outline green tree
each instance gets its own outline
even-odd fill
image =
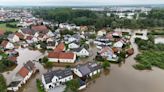
[[[102,65],[103,68],[106,69],[109,67],[110,67],[110,65],[109,61],[104,61]]]
[[[80,84],[78,79],[74,79],[70,81],[69,80],[66,84],[66,87],[64,92],[68,92],[68,90],[71,90],[71,92],[77,92],[79,87],[80,87]]]
[[[6,80],[5,79],[3,75],[1,73],[0,75],[0,85],[1,83],[0,88],[0,92],[7,92]]]

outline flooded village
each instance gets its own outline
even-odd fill
[[[0,11],[0,51],[0,58],[2,62],[0,64],[0,69],[1,75],[6,79],[6,91],[11,92],[82,92],[164,92],[164,80],[162,77],[164,74],[162,58],[157,58],[152,56],[162,57],[163,53],[163,48],[164,39],[162,27],[153,30],[152,28],[144,28],[143,25],[133,28],[127,27],[129,20],[135,20],[146,19],[145,15],[148,15],[152,8],[145,8],[140,8],[117,8],[109,8],[111,9],[103,8],[74,8],[62,11],[71,11],[73,17],[79,17],[67,23],[68,20],[64,20],[64,15],[52,15],[50,9],[50,14],[44,15],[40,13],[40,9],[8,9],[2,9]],[[88,21],[90,17],[100,13],[99,17],[101,16],[105,16],[107,20],[96,21],[95,25],[86,24],[84,16],[89,16]],[[108,17],[117,18],[127,22],[121,25],[115,25],[118,24],[107,19]],[[55,21],[48,17],[50,16],[61,16],[63,18],[55,17]],[[88,15],[78,15],[84,12],[88,12]],[[148,52],[151,56],[141,56]],[[58,12],[62,10],[58,10],[53,9]],[[158,52],[162,53],[159,56]],[[150,54],[151,51],[154,54]]]

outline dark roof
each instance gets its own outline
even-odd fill
[[[96,63],[88,63],[88,66],[91,71],[92,72],[96,70],[101,69],[101,65]]]
[[[91,72],[87,65],[83,65],[83,66],[78,67],[78,69],[82,74],[82,76],[88,75],[90,72],[91,74]]]
[[[96,70],[101,69],[101,65],[100,65],[96,63],[88,63],[86,64],[85,64],[77,66],[77,68],[82,74],[82,76],[85,76],[92,72]]]
[[[51,83],[52,80],[54,76],[56,76],[60,79],[64,78],[68,76],[72,75],[72,73],[71,69],[66,69],[64,70],[57,70],[45,73],[44,75],[43,73],[44,78],[46,83]]]
[[[9,34],[8,37],[8,39],[12,39],[14,36],[14,34]]]
[[[79,52],[84,48],[80,47],[78,48],[71,49],[73,50],[71,51],[78,52]]]
[[[26,68],[30,71],[34,69],[35,67],[35,63],[34,63],[30,61],[29,61],[23,66]]]
[[[56,44],[56,42],[54,41],[49,41],[48,43],[47,41],[47,46],[55,46]]]
[[[15,81],[11,82],[8,86],[9,87],[17,87],[20,83],[22,81]]]
[[[35,34],[35,31],[34,31],[29,28],[22,28],[21,30],[24,34],[28,34],[33,35]]]

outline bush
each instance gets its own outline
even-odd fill
[[[45,62],[45,67],[48,68],[52,68],[53,66],[53,62],[47,62],[46,64]]]
[[[3,75],[1,73],[0,75],[0,85],[1,83],[0,88],[0,92],[7,92],[6,80],[5,79]]]
[[[39,92],[45,92],[44,87],[43,89],[42,84],[40,80],[38,79],[37,78],[36,83],[38,91]]]
[[[104,61],[102,65],[103,68],[106,69],[109,67],[110,67],[110,65],[109,61]]]
[[[77,92],[79,87],[80,87],[80,84],[78,79],[74,79],[70,81],[69,80],[66,84],[66,87],[64,92],[68,92],[68,90],[71,90],[71,92]]]
[[[164,61],[163,63],[164,57],[164,51],[156,51],[152,50],[154,51],[144,51],[140,54],[139,54],[135,57],[135,61],[136,59],[139,64],[135,65],[134,64],[134,68],[139,69],[141,70],[146,69],[150,70],[152,66],[154,66],[158,67],[162,69],[164,69]]]

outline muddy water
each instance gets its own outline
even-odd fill
[[[89,85],[83,92],[164,92],[164,77],[163,79],[164,74],[164,70],[162,70],[158,68],[153,68],[153,70],[151,71],[146,71],[148,70],[143,71],[139,71],[134,69],[132,66],[133,65],[136,63],[134,59],[135,56],[139,53],[137,48],[136,44],[133,43],[133,39],[130,41],[132,41],[135,52],[134,55],[131,56],[126,59],[125,63],[124,63],[120,65],[114,64],[111,65],[111,68],[109,73],[102,73],[102,74],[99,78],[95,80],[95,82]],[[36,64],[37,68],[41,71],[30,79],[27,83],[20,91],[21,92],[37,92],[36,84],[36,80],[37,78],[41,78],[41,75],[47,71],[47,70],[43,68],[43,66],[36,62]],[[36,51],[22,50],[19,51],[22,53],[18,59],[20,61],[20,65],[21,64],[27,60],[32,59],[32,60],[38,58],[42,56],[42,54]],[[10,78],[7,74],[8,73],[4,73],[5,77],[7,77],[9,80],[12,76],[11,72],[10,74]],[[87,60],[85,61],[91,60],[91,58],[90,58]],[[59,69],[56,67],[54,67],[54,69]],[[94,52],[92,53],[94,54]],[[94,57],[94,55],[92,56]],[[16,71],[15,69],[14,71]]]
[[[164,74],[164,70],[159,69],[154,67],[152,71],[146,71],[148,70],[143,71],[139,71],[134,69],[132,66],[132,65],[136,63],[134,59],[133,59],[138,53],[137,47],[133,42],[133,46],[135,50],[135,54],[126,59],[125,63],[120,66],[121,65],[111,65],[110,73],[108,75],[102,74],[101,77],[96,80],[95,83],[93,83],[90,85],[88,87],[84,92],[164,92],[164,86],[163,88],[164,82],[164,77],[163,79]]]
[[[40,57],[43,56],[41,55],[43,54],[38,51],[33,51],[28,49],[18,48],[20,49],[15,49],[19,52],[19,56],[17,58],[17,62],[18,64],[15,69],[11,71],[5,72],[3,74],[6,79],[8,85],[12,80],[14,75],[20,70],[24,63],[25,63],[30,60],[36,60]]]

